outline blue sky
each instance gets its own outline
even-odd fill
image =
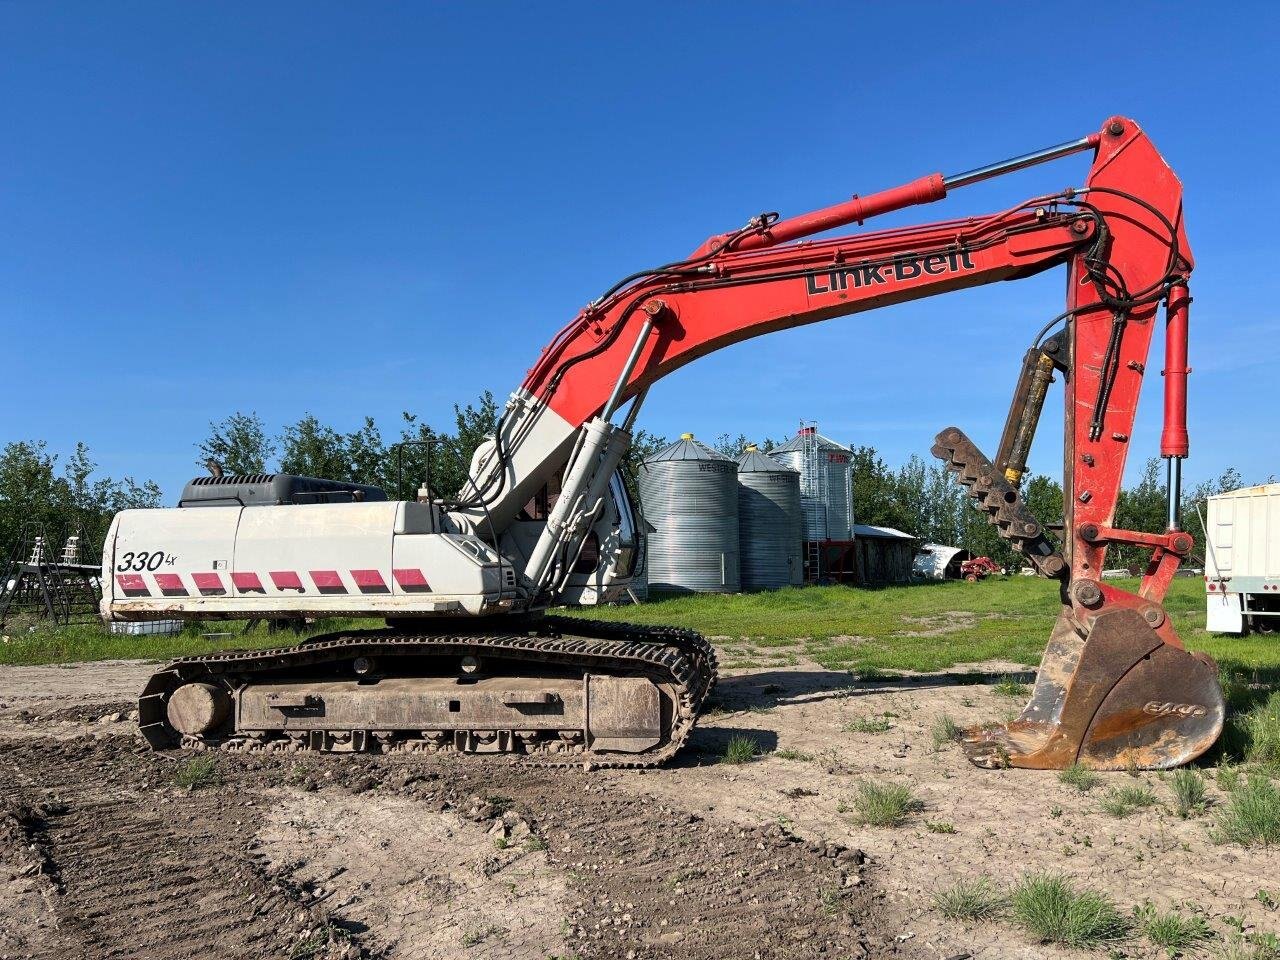
[[[196,446],[210,420],[252,409],[277,428],[309,411],[343,429],[372,414],[391,435],[406,408],[439,423],[486,387],[505,398],[556,330],[617,276],[688,253],[709,234],[735,227],[764,208],[791,214],[935,172],[951,173],[1092,132],[1112,112],[1138,118],[1185,182],[1194,278],[1190,481],[1236,466],[1250,482],[1280,472],[1276,451],[1278,149],[1274,110],[1280,27],[1272,4],[598,4],[189,4],[8,2],[0,11],[0,322],[6,361],[0,441],[44,438],[59,452],[84,439],[106,473],[156,479],[171,499],[196,470]],[[1030,281],[988,287],[754,339],[683,368],[652,392],[641,425],[657,433],[784,435],[804,416],[841,441],[876,445],[893,464],[928,449],[934,432],[955,421],[993,451],[1020,357],[1033,330],[1062,308],[1064,279],[1060,270]],[[1088,161],[1075,158],[958,192],[943,203],[882,219],[882,226],[988,211],[1082,180]],[[1136,432],[1131,467],[1159,449],[1159,381],[1152,378]],[[1059,393],[1052,394],[1031,466],[1056,475],[1060,468]]]

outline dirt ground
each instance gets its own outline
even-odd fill
[[[998,719],[1022,704],[997,692],[992,681],[1011,667],[998,663],[891,681],[863,681],[807,663],[727,672],[689,747],[666,769],[646,772],[543,770],[468,758],[218,755],[213,782],[191,790],[174,786],[173,772],[187,758],[153,755],[135,734],[130,700],[152,666],[120,661],[68,667],[0,668],[0,960],[19,957],[164,958],[190,957],[584,958],[1053,958],[1085,955],[1039,944],[1005,922],[968,929],[937,914],[929,893],[959,877],[986,874],[1010,884],[1028,870],[1058,869],[1112,895],[1125,910],[1146,902],[1202,911],[1219,934],[1230,916],[1257,930],[1280,930],[1280,920],[1255,895],[1278,886],[1269,854],[1211,843],[1206,818],[1180,820],[1161,805],[1117,821],[1098,811],[1098,794],[1108,785],[1134,782],[1121,772],[1087,795],[1063,784],[1051,773],[979,770],[949,744],[935,750],[929,727],[943,713],[962,724]],[[900,829],[859,826],[848,807],[860,779],[911,782],[927,806]],[[754,737],[764,755],[741,766],[716,762],[731,735]],[[1124,957],[1163,956],[1135,940],[1121,946]],[[882,733],[852,732],[856,720],[887,719]],[[1143,775],[1164,803],[1171,794],[1159,776]]]

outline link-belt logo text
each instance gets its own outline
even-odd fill
[[[860,288],[926,276],[938,276],[975,269],[970,250],[962,248],[944,253],[898,255],[890,261],[864,261],[824,272],[806,276],[807,291],[809,295],[837,292],[852,288]]]

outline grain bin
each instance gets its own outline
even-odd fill
[[[740,590],[739,533],[737,463],[695,440],[692,434],[683,434],[681,439],[642,462],[637,480],[648,534],[646,548],[648,583],[652,591],[732,593]]]
[[[769,453],[771,457],[800,472],[801,496],[812,503],[805,507],[806,539],[817,540],[850,541],[853,537],[853,513],[851,479],[851,449],[817,433],[815,426],[802,427],[797,437]]]
[[[738,459],[738,499],[741,582],[743,590],[766,590],[803,582],[803,566],[801,544],[803,537],[800,504],[799,473],[762,453],[752,444]]]

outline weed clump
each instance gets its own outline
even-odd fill
[[[1004,675],[993,687],[993,692],[999,695],[1014,698],[1021,698],[1028,695],[1028,687],[1011,675]]]
[[[942,914],[950,919],[965,921],[978,921],[996,918],[1008,908],[1008,898],[994,883],[989,876],[984,875],[976,878],[961,880],[946,888],[936,891],[932,895],[933,902]]]
[[[934,752],[939,751],[946,743],[956,742],[961,738],[962,730],[949,715],[943,714],[935,718],[930,729]]]
[[[1125,818],[1139,809],[1149,807],[1156,803],[1156,796],[1150,788],[1142,784],[1109,789],[1100,802],[1102,811],[1116,818]]]
[[[1207,805],[1206,786],[1203,778],[1198,771],[1187,768],[1180,768],[1173,773],[1170,783],[1174,798],[1174,812],[1180,817],[1185,819],[1202,813]]]
[[[1163,914],[1149,904],[1134,911],[1137,922],[1143,934],[1153,945],[1165,948],[1172,952],[1182,952],[1211,937],[1210,929],[1204,918],[1196,915],[1185,917],[1173,910]]]
[[[744,764],[755,758],[760,753],[757,741],[749,736],[732,736],[727,744],[720,762],[730,764]]]
[[[1097,773],[1074,762],[1072,765],[1063,769],[1058,776],[1059,781],[1074,787],[1081,792],[1087,792],[1099,783],[1101,779]]]
[[[862,781],[853,800],[853,808],[858,818],[862,823],[873,826],[896,827],[905,822],[910,814],[924,809],[923,801],[916,797],[910,786],[904,784],[882,783],[871,781]]]
[[[858,718],[848,723],[845,728],[847,732],[866,733],[880,733],[888,731],[892,725],[886,717],[880,716]]]
[[[1066,876],[1050,873],[1036,873],[1025,876],[1012,892],[1011,901],[1014,920],[1042,942],[1060,943],[1077,948],[1086,948],[1121,939],[1128,931],[1129,925],[1108,896],[1096,892],[1077,890]]]
[[[780,759],[797,761],[802,762],[810,762],[815,759],[813,755],[805,752],[788,748],[775,750],[772,755]]]
[[[1267,776],[1254,773],[1232,791],[1227,802],[1217,816],[1213,837],[1217,843],[1233,842],[1245,846],[1270,846],[1280,842],[1280,791]]]
[[[193,757],[175,768],[173,778],[175,785],[181,788],[194,789],[213,785],[221,781],[217,769],[217,763],[215,757],[202,755]]]

